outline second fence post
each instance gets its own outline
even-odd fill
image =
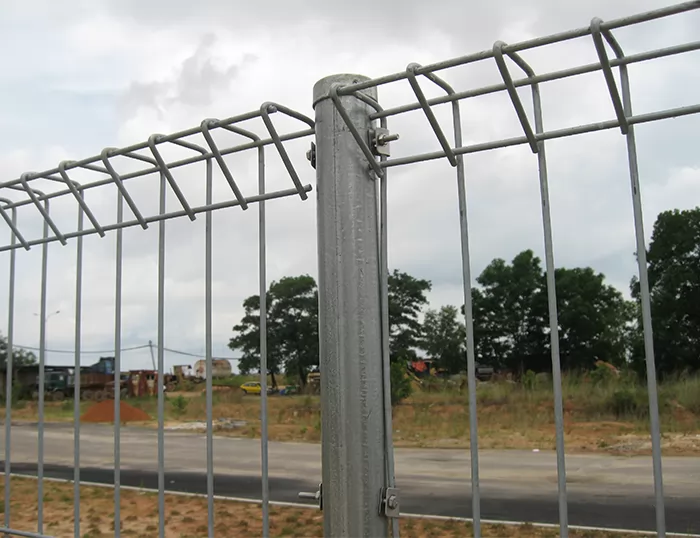
[[[325,537],[388,537],[388,521],[379,511],[386,478],[382,373],[382,355],[377,215],[377,181],[370,173],[369,163],[329,96],[333,84],[347,85],[367,78],[354,75],[335,75],[320,80],[314,87],[314,102],[316,126],[317,214],[319,274],[319,312],[322,436],[322,495]],[[340,101],[363,140],[369,140],[371,108],[354,96],[343,96]],[[376,89],[363,90],[376,100]]]

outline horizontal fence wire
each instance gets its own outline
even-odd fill
[[[425,66],[410,64],[404,72],[332,88],[329,95],[363,153],[369,159],[368,165],[382,181],[382,199],[386,194],[386,172],[389,168],[445,158],[456,171],[460,221],[468,371],[473,535],[480,536],[480,497],[473,330],[472,294],[463,155],[526,144],[537,157],[541,202],[546,271],[556,436],[560,536],[568,537],[568,507],[566,485],[563,406],[559,349],[559,326],[554,269],[554,258],[545,141],[617,128],[626,139],[637,250],[648,387],[657,533],[664,537],[666,529],[661,457],[659,416],[649,290],[634,125],[700,113],[700,104],[636,115],[632,113],[628,65],[700,50],[700,41],[693,42],[626,56],[611,30],[700,9],[700,2],[694,1],[607,22],[595,17],[588,27],[509,45],[499,41],[489,50]],[[399,106],[375,109],[369,116],[386,127],[385,119],[413,111],[422,111],[442,150],[377,160],[368,141],[361,140],[338,96],[353,96],[366,100],[361,91],[407,81],[416,100]],[[614,119],[549,131],[544,131],[539,84],[563,79],[602,71],[615,115]],[[461,138],[462,127],[459,113],[459,103],[470,98],[506,91],[524,135],[463,146]],[[591,37],[599,62],[538,75],[518,52],[587,36]],[[502,83],[456,92],[448,82],[435,73],[484,60],[494,60],[502,79]],[[453,141],[449,141],[433,111],[434,106],[451,103],[454,128]],[[427,100],[417,76],[423,76],[444,90],[445,95]],[[529,118],[517,92],[518,87],[529,87],[532,93],[534,125]],[[386,257],[386,201],[382,200],[381,254]],[[505,62],[507,56],[525,75],[521,78],[513,78]],[[619,71],[621,86],[617,88],[613,68]],[[614,57],[609,59],[606,46],[612,50]]]

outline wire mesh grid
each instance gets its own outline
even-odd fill
[[[632,110],[628,66],[699,50],[700,40],[626,56],[613,31],[700,9],[700,2],[693,1],[608,22],[595,18],[584,28],[513,44],[498,41],[488,50],[426,66],[411,64],[401,73],[331,87],[328,97],[367,161],[368,170],[379,180],[378,245],[382,347],[384,435],[381,441],[386,459],[385,486],[395,488],[388,364],[388,171],[392,168],[443,158],[455,169],[459,214],[467,358],[473,533],[481,535],[481,505],[471,273],[464,156],[500,148],[527,145],[537,158],[543,223],[556,434],[560,536],[569,535],[562,391],[552,233],[545,141],[618,128],[626,140],[636,236],[649,401],[657,535],[666,535],[659,418],[649,288],[634,127],[639,124],[700,113],[700,103],[635,115]],[[43,513],[44,407],[46,328],[47,244],[77,240],[75,343],[75,368],[80,368],[83,236],[113,231],[117,234],[114,337],[115,355],[114,384],[119,387],[122,279],[121,275],[122,229],[159,223],[158,282],[158,375],[162,377],[164,370],[165,220],[186,216],[191,220],[205,212],[207,364],[206,402],[208,535],[214,536],[214,523],[211,307],[211,215],[214,210],[257,203],[259,210],[259,252],[261,388],[261,461],[263,536],[269,536],[269,498],[267,434],[266,318],[265,200],[293,196],[306,199],[312,186],[303,184],[285,148],[285,142],[315,134],[313,119],[275,103],[266,103],[257,111],[224,120],[204,120],[198,127],[170,135],[153,135],[148,141],[121,149],[110,148],[87,160],[62,162],[57,168],[38,173],[29,173],[0,185],[4,196],[0,214],[11,232],[10,239],[0,250],[9,251],[8,350],[13,346],[15,295],[15,266],[18,249],[42,245],[41,314],[39,345],[39,428],[38,445],[39,525],[36,532],[14,530],[10,518],[11,485],[12,354],[8,353],[5,430],[5,523],[0,532],[18,536],[44,536]],[[540,84],[593,73],[601,74],[608,90],[614,118],[545,131]],[[522,131],[520,136],[464,144],[460,104],[471,98],[503,92],[507,94]],[[440,149],[392,158],[387,146],[398,138],[387,131],[388,119],[414,111],[423,114]],[[577,39],[588,39],[599,61],[539,75],[523,57],[531,51]],[[498,84],[458,91],[447,81],[452,70],[482,62],[493,62],[502,80]],[[244,194],[224,158],[229,154],[258,151],[258,193]],[[206,164],[206,202],[199,206],[190,205],[173,171],[200,161]],[[129,180],[151,174],[159,177],[159,211],[144,214],[129,193]],[[165,536],[164,413],[164,388],[158,384],[158,454],[159,536]],[[112,186],[117,192],[116,221],[105,223],[98,219],[86,200],[86,193],[101,186]],[[75,536],[80,536],[80,383],[77,375],[74,405],[74,440]],[[292,182],[291,188],[265,192],[265,147],[274,146]],[[382,127],[370,140],[357,128],[342,101],[354,96],[371,109],[368,118]],[[406,83],[413,97],[409,103],[385,109],[366,90]],[[52,219],[48,204],[55,199],[73,199],[79,215],[76,229],[64,230]],[[18,209],[34,207],[44,223],[39,237],[28,237],[18,219]],[[116,426],[114,444],[115,523],[120,521],[120,437]],[[232,195],[228,201],[213,203],[211,178],[215,165],[223,175]],[[275,112],[303,123],[303,129],[280,135],[272,121]],[[248,140],[220,148],[211,134],[220,129]],[[169,144],[190,152],[190,156],[173,160],[165,159],[163,148]],[[118,157],[147,166],[120,173],[114,164]],[[238,124],[260,118],[266,138]],[[441,105],[449,105],[452,126],[446,130],[437,111]],[[78,184],[70,175],[77,170],[93,173],[93,179]],[[166,211],[166,193],[173,194],[181,207],[174,211]],[[115,424],[119,425],[120,390],[114,390]],[[445,95],[428,98],[424,85],[431,84]],[[523,102],[519,89],[530,90],[531,103]],[[393,536],[398,536],[398,518],[390,517]],[[346,484],[325,484],[342,492]],[[513,77],[514,68],[525,76]]]

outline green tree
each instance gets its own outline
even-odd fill
[[[306,383],[306,375],[310,367],[318,364],[318,299],[316,281],[309,274],[295,277],[286,277],[271,283],[267,295],[267,347],[268,351],[267,364],[274,385],[276,381],[274,376],[279,374],[284,370],[287,374],[297,376],[302,385]],[[260,298],[256,295],[247,298],[244,302],[244,316],[239,324],[233,327],[234,335],[230,340],[229,347],[233,350],[240,350],[243,354],[238,366],[242,374],[260,370]]]
[[[12,353],[13,363],[13,368],[21,366],[35,365],[37,362],[37,358],[33,352],[17,348],[14,348]],[[0,334],[0,368],[5,369],[7,360],[8,345],[7,338]]]
[[[655,222],[647,255],[655,354],[657,371],[663,375],[675,372],[700,370],[700,207],[688,210],[673,210],[660,213]],[[641,335],[641,322],[638,323],[639,331],[636,336],[633,357],[638,369],[643,369],[643,345]],[[638,280],[633,277],[631,285],[632,296],[640,304],[640,293]]]
[[[516,372],[522,373],[529,369],[540,371],[547,369],[545,322],[541,306],[543,287],[543,274],[540,261],[530,249],[516,255],[509,266],[503,259],[494,259],[483,271],[477,279],[480,289],[476,290],[473,296],[475,325],[475,342],[478,359],[486,364]]]
[[[633,303],[626,301],[618,289],[604,283],[604,274],[597,274],[590,268],[579,268],[569,269],[561,268],[555,270],[559,322],[560,356],[563,369],[587,370],[593,368],[596,360],[602,360],[621,367],[625,363],[628,345],[628,329],[633,320],[635,309]]]
[[[546,275],[539,260],[530,249],[517,254],[510,265],[501,259],[494,259],[477,279],[480,287],[474,291],[475,344],[478,358],[481,362],[523,374],[527,370],[538,372],[551,370],[551,353]],[[587,268],[560,268],[555,270],[561,365],[564,370],[585,370],[593,368],[597,359],[620,365],[625,361],[629,328],[633,318],[634,306],[624,299],[620,292],[604,282],[604,275]]]
[[[285,277],[270,285],[267,295],[268,370],[272,377],[283,372],[299,377],[301,383],[305,385],[308,368],[319,364],[318,331],[318,292],[315,280],[309,274],[295,277]],[[425,293],[431,286],[429,281],[415,278],[395,270],[389,277],[390,348],[392,360],[415,358],[415,349],[420,347],[422,339],[422,326],[418,317],[427,301]],[[243,373],[260,370],[259,338],[260,304],[259,296],[255,295],[244,300],[244,315],[239,324],[233,327],[234,336],[230,339],[229,347],[242,353],[238,369]]]
[[[423,332],[419,317],[424,306],[428,304],[426,292],[430,291],[432,285],[430,281],[416,278],[406,273],[395,270],[388,277],[389,310],[390,356],[392,361],[412,359],[416,357],[415,349],[421,346]]]
[[[430,357],[436,360],[438,367],[446,369],[451,374],[457,374],[461,371],[466,370],[466,330],[464,324],[459,321],[458,316],[459,311],[455,306],[447,305],[437,310],[428,310],[425,314],[423,325],[423,342],[422,347]]]

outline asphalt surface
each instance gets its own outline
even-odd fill
[[[651,460],[647,457],[616,457],[601,455],[568,455],[567,460],[567,478],[569,522],[573,525],[649,530],[655,530],[655,517]],[[480,450],[481,515],[483,519],[558,523],[558,514],[555,455],[551,452]],[[471,489],[468,451],[440,449],[395,449],[397,485],[401,490],[401,512],[462,517],[471,517]],[[320,447],[314,444],[273,442],[269,444],[270,492],[273,501],[299,502],[298,491],[315,491],[321,478]],[[256,499],[261,497],[260,468],[260,442],[256,440],[214,437],[215,495]],[[700,533],[700,458],[667,457],[664,461],[667,527],[670,532]],[[167,431],[165,435],[166,489],[173,491],[206,494],[206,440],[202,434]],[[121,485],[157,489],[157,436],[156,431],[125,427],[121,431]],[[110,484],[114,481],[113,458],[114,440],[112,426],[81,425],[81,481]],[[73,476],[73,425],[46,425],[44,476],[71,480]],[[12,428],[12,473],[37,475],[37,426],[16,424]],[[0,447],[4,447],[4,430],[0,430]]]

